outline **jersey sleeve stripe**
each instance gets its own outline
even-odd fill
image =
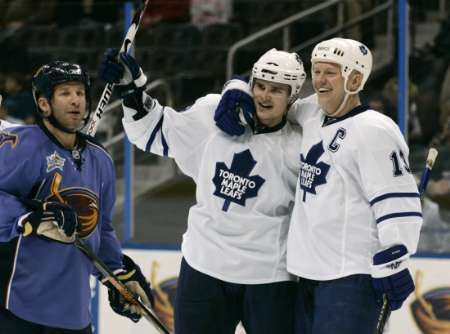
[[[145,151],[150,152],[150,149],[155,139],[157,132],[161,130],[164,116],[161,116],[161,117],[157,124],[153,130],[146,145],[145,150]]]
[[[370,201],[370,205],[372,206],[376,203],[386,199],[393,198],[417,197],[417,198],[421,197],[419,193],[386,193],[375,198]]]
[[[167,142],[162,131],[161,132],[161,140],[163,148],[163,155],[164,157],[168,157],[168,153],[169,149]]]
[[[422,217],[422,213],[420,212],[398,212],[396,213],[388,214],[381,217],[376,220],[376,224],[378,224],[382,222],[383,221],[394,218],[403,217],[412,217],[410,216]]]

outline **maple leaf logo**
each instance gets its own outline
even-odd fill
[[[300,156],[301,163],[299,179],[300,183],[300,188],[304,191],[303,196],[303,201],[307,200],[306,199],[306,193],[316,194],[316,187],[326,183],[326,177],[330,167],[331,166],[323,162],[318,162],[319,158],[324,154],[323,142],[322,141],[317,144],[313,145],[307,154],[305,159],[302,153]]]
[[[227,211],[231,202],[244,206],[247,199],[249,198],[256,197],[260,188],[265,181],[260,175],[250,176],[250,174],[257,162],[256,162],[251,154],[250,150],[247,150],[234,154],[230,169],[228,168],[224,162],[217,162],[215,174],[212,180],[216,189],[212,195],[225,199],[222,209],[223,211]]]

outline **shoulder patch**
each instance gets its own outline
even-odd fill
[[[4,146],[2,145],[10,144],[12,148],[15,148],[19,141],[18,135],[9,132],[3,131],[4,132],[0,132],[0,147]]]

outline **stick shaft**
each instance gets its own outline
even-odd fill
[[[113,84],[107,83],[102,93],[98,104],[87,126],[86,133],[91,136],[94,136],[97,130],[99,124],[104,112],[104,110],[110,99],[113,91]],[[145,0],[143,7],[135,12],[131,25],[128,29],[120,49],[120,52],[128,52],[130,48],[133,43],[142,18],[145,12],[149,0]]]
[[[75,246],[81,250],[92,262],[97,269],[113,286],[123,297],[125,300],[131,304],[139,306],[144,313],[143,316],[162,334],[170,334],[170,332],[167,328],[155,314],[152,310],[135,297],[133,293],[129,290],[127,286],[122,283],[117,277],[105,264],[92,250],[84,241],[77,237],[75,240]]]

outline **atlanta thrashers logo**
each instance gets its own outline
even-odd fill
[[[68,204],[77,212],[79,225],[78,230],[78,235],[83,238],[89,236],[95,229],[98,223],[99,217],[99,211],[97,195],[87,188],[78,187],[60,188],[62,180],[62,176],[56,172],[53,177],[49,196],[44,200],[59,202]]]

